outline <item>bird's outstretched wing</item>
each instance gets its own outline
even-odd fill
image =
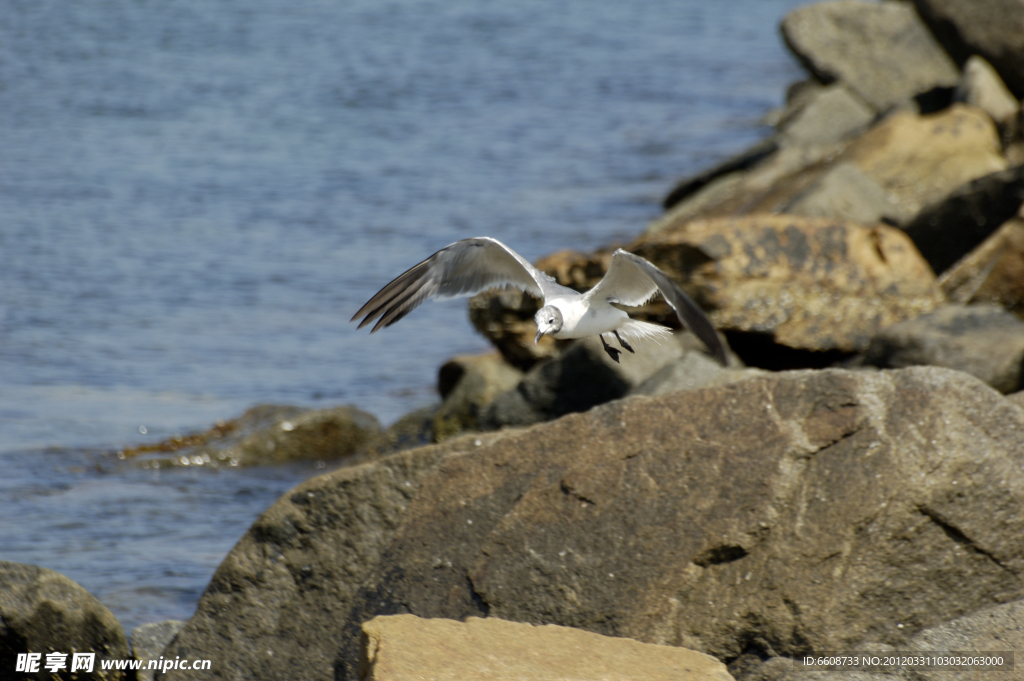
[[[497,240],[487,237],[477,237],[458,241],[444,248],[391,281],[356,312],[351,321],[361,318],[359,329],[380,317],[370,333],[395,323],[429,298],[443,299],[470,296],[491,288],[511,286],[543,299],[570,290],[557,284],[553,278],[540,271],[518,254]]]
[[[692,330],[709,349],[717,360],[724,366],[727,362],[725,350],[711,322],[697,304],[684,292],[660,269],[645,259],[618,248],[613,254],[608,271],[600,282],[585,295],[590,298],[597,299],[632,307],[643,305],[660,292],[676,313],[683,326]]]

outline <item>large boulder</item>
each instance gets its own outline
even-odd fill
[[[651,645],[628,639],[607,637],[577,629],[553,625],[535,626],[492,618],[468,618],[464,623],[440,618],[426,619],[408,615],[379,616],[362,625],[364,643],[359,678],[368,681],[409,681],[424,679],[515,681],[733,681],[723,664],[710,656],[677,647]]]
[[[644,230],[648,236],[676,230],[695,218],[788,212],[870,222],[883,219],[891,224],[903,224],[913,219],[925,206],[941,201],[967,182],[1007,168],[998,130],[987,112],[961,102],[935,114],[921,115],[905,109],[891,114],[854,139],[841,135],[827,143],[817,130],[830,124],[797,115],[778,137],[774,151],[749,166],[719,175],[698,186],[691,181],[680,186],[694,186],[691,192],[678,198],[673,207]],[[818,139],[818,143],[797,143],[801,140]],[[799,123],[809,126],[805,129],[795,126]]]
[[[124,670],[103,670],[102,665],[104,661],[129,659],[130,655],[124,630],[115,616],[94,597],[74,581],[54,571],[31,565],[0,561],[0,675],[5,678],[66,679],[83,678],[82,669],[72,672],[74,653],[94,653],[91,678],[112,680],[127,678]],[[18,654],[39,653],[37,673],[15,673]],[[45,668],[48,653],[62,653],[61,667],[52,674]]]
[[[793,10],[782,21],[781,28],[784,41],[807,69],[823,82],[843,81],[879,112],[908,102],[916,96],[938,88],[953,88],[957,83],[959,74],[956,66],[923,24],[913,8],[903,3],[881,3],[856,0],[840,0],[807,5]]]
[[[381,570],[361,589],[351,623],[394,612],[453,618],[481,615],[534,623],[553,623],[654,643],[682,645],[729,661],[749,649],[775,654],[854,650],[859,642],[903,643],[918,630],[1024,594],[1024,467],[1020,458],[1024,413],[975,378],[935,367],[880,373],[829,371],[778,374],[718,388],[621,401],[512,435],[469,456],[446,459],[421,486],[381,562]],[[354,660],[359,644],[356,626],[342,643],[342,658]]]
[[[956,104],[938,113],[922,116],[906,111],[894,113],[853,142],[837,161],[852,163],[893,195],[899,208],[901,223],[913,217],[924,207],[944,199],[959,187],[974,179],[1005,169],[1008,165],[1001,153],[1001,143],[994,123],[983,110],[963,104]]]
[[[674,231],[662,233],[636,243],[633,251],[654,262],[679,281],[688,281],[698,299],[712,309],[711,318],[719,329],[769,335],[777,344],[806,350],[855,352],[866,348],[872,336],[883,327],[934,309],[943,299],[930,270],[906,235],[897,229],[881,225],[870,227],[846,221],[783,215],[755,215],[749,217],[695,220]]]
[[[371,463],[348,467],[310,479],[296,487],[263,513],[219,566],[198,605],[197,612],[166,648],[162,656],[211,659],[211,669],[223,679],[333,679],[337,650],[356,591],[379,567],[382,552],[392,537],[413,495],[425,476],[444,458],[476,450],[511,433],[507,431],[454,438],[441,444],[400,452]],[[210,678],[210,671],[170,670],[156,678]]]
[[[917,365],[941,366],[970,373],[1001,392],[1010,393],[1022,389],[1022,364],[1024,360],[1024,321],[1000,306],[982,304],[967,306],[947,306],[913,319],[903,321],[886,328],[873,338],[865,354],[865,362],[883,368],[900,368]]]
[[[921,16],[947,51],[958,63],[963,64],[973,55],[979,55],[992,64],[1018,98],[1024,98],[1024,3],[1020,0],[914,0],[914,4]]]
[[[931,367],[884,372],[808,371],[761,376],[732,385],[649,398],[633,397],[526,429],[414,450],[305,482],[264,513],[221,565],[193,617],[163,654],[211,660],[223,678],[356,679],[363,623],[385,613],[461,619],[473,615],[564,626],[651,643],[686,646],[729,662],[745,652],[795,656],[811,651],[854,650],[860,642],[903,643],[920,630],[987,606],[1024,597],[1024,466],[1021,459],[1024,411],[970,375]],[[176,670],[164,678],[203,678],[202,673]]]

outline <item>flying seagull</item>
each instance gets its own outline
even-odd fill
[[[379,318],[370,333],[395,323],[430,297],[440,300],[474,295],[490,288],[512,286],[543,300],[543,305],[534,317],[537,327],[536,344],[544,334],[559,339],[576,339],[598,334],[608,355],[617,363],[622,352],[609,344],[603,335],[612,334],[621,347],[631,353],[635,352],[628,342],[649,338],[661,339],[671,334],[671,330],[662,326],[632,319],[617,306],[636,307],[644,304],[660,292],[676,313],[683,326],[692,329],[722,365],[727,363],[725,350],[712,324],[703,312],[662,270],[643,258],[620,249],[614,252],[607,273],[597,285],[584,294],[563,286],[498,240],[488,237],[477,237],[458,241],[444,248],[391,281],[359,309],[351,321],[362,318],[359,329]]]

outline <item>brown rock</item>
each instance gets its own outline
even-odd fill
[[[116,617],[94,597],[72,580],[54,571],[31,565],[0,561],[0,675],[5,678],[64,679],[85,678],[81,670],[71,674],[73,653],[95,653],[92,679],[126,679],[125,671],[102,670],[102,661],[130,658],[125,632]],[[15,673],[18,653],[41,653],[37,674]],[[48,653],[65,653],[63,668],[52,675],[45,667]]]
[[[344,406],[318,410],[289,406],[259,405],[249,409],[238,418],[219,423],[205,432],[177,437],[158,443],[125,450],[120,458],[129,458],[144,466],[205,466],[209,467],[263,465],[299,461],[330,461],[352,457],[380,438],[380,426],[375,417],[352,406]]]
[[[280,500],[259,519],[218,569],[193,618],[163,654],[208,659],[223,678],[356,679],[362,623],[380,614],[410,613],[423,617],[487,616],[538,624],[556,624],[658,644],[682,645],[730,661],[745,651],[794,656],[811,651],[854,650],[860,642],[903,643],[918,631],[987,606],[1024,597],[1024,470],[1019,463],[1024,411],[969,375],[931,367],[882,372],[810,371],[774,374],[727,386],[650,398],[633,397],[525,430],[457,439],[308,480]],[[203,678],[203,673],[178,671],[165,678]]]
[[[781,29],[786,43],[802,63],[822,82],[844,81],[878,111],[884,111],[938,87],[953,88],[959,75],[956,66],[930,34],[914,10],[904,3],[881,3],[852,0],[840,0],[807,5],[793,10],[782,20]]]
[[[1024,216],[1018,215],[1005,223],[975,249],[943,274],[938,282],[951,301],[962,303],[991,303],[999,305],[1024,318]]]
[[[398,453],[375,462],[345,468],[310,479],[289,492],[261,515],[216,571],[193,616],[163,652],[165,658],[177,656],[211,660],[211,669],[225,679],[333,679],[336,653],[353,595],[375,569],[421,479],[444,458],[473,451],[514,431],[458,437],[436,445]],[[156,678],[208,680],[211,672],[171,670]]]
[[[651,237],[632,246],[637,254],[646,257],[679,281],[688,280],[699,301],[712,308],[711,318],[720,329],[770,334],[776,342],[795,349],[863,351],[876,331],[897,321],[930,311],[943,301],[932,272],[903,232],[881,225],[867,227],[844,221],[781,215],[755,216],[692,221],[680,230]]]
[[[984,111],[964,104],[957,104],[939,113],[923,116],[905,111],[894,113],[851,144],[841,156],[840,161],[850,161],[878,182],[896,198],[902,218],[911,218],[927,205],[939,201],[969,181],[1006,168],[1006,161],[1001,155],[1001,145],[994,123]]]
[[[491,618],[469,618],[464,622],[441,619],[425,619],[409,615],[375,617],[363,625],[364,651],[359,677],[368,681],[463,681],[471,679],[530,681],[733,681],[723,664],[710,656],[681,648],[647,644],[628,639],[607,637],[576,629],[551,625],[537,626]]]
[[[510,435],[472,455],[446,458],[418,490],[376,572],[356,597],[350,620],[365,621],[377,614],[407,612],[426,617],[488,616],[534,623],[552,623],[654,643],[680,645],[731,660],[750,648],[773,656],[851,650],[868,641],[900,646],[918,631],[977,609],[1024,596],[1024,472],[1020,459],[1024,412],[967,374],[929,367],[887,372],[806,371],[778,374],[718,388],[620,401]],[[341,643],[345,670],[358,653],[358,631],[352,628]]]

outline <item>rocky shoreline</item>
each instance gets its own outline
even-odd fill
[[[837,0],[798,8],[782,21],[782,37],[810,75],[790,88],[770,139],[678,185],[666,196],[665,214],[625,247],[663,268],[705,308],[731,348],[729,367],[719,367],[686,331],[613,364],[594,340],[533,345],[535,301],[516,293],[485,293],[469,302],[472,323],[497,349],[489,356],[455,358],[439,369],[440,405],[409,414],[387,429],[353,406],[320,411],[262,407],[201,434],[122,452],[120,457],[141,466],[242,466],[315,459],[334,469],[291,490],[260,517],[220,565],[189,622],[143,625],[127,639],[113,615],[71,580],[41,568],[0,562],[0,668],[13,670],[18,652],[93,651],[99,659],[204,659],[211,669],[139,673],[138,678],[225,679],[589,678],[782,680],[978,678],[941,668],[800,672],[797,660],[828,653],[1024,652],[1024,112],[1024,5],[1018,0]],[[584,291],[604,275],[613,245],[596,253],[554,253],[537,264],[564,284]],[[638,315],[671,326],[675,316],[657,300]],[[1020,678],[1005,668],[982,674],[988,680]],[[96,678],[126,678],[136,672],[109,671]]]

